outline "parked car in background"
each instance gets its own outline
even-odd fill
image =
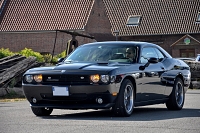
[[[56,65],[57,66],[33,68],[27,71],[23,76],[23,90],[26,97],[30,104],[33,113],[38,116],[50,115],[54,109],[110,109],[117,116],[130,116],[135,108],[133,107],[148,105],[164,103],[169,110],[181,110],[183,107],[185,99],[185,94],[190,84],[191,75],[189,66],[184,61],[173,58],[163,49],[157,45],[151,43],[143,42],[110,41],[112,42],[97,42],[86,44],[80,46],[61,62]]]
[[[196,60],[194,61],[200,61],[200,54],[197,54]]]
[[[176,58],[184,61],[195,61],[195,58],[192,58],[182,57],[180,58]]]

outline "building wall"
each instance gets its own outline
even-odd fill
[[[29,32],[25,33],[9,32],[0,32],[0,48],[9,48],[12,52],[17,52],[25,48],[29,48],[37,52],[44,53],[42,52],[49,53],[53,53],[53,51],[55,40],[56,32]],[[76,40],[78,41],[78,45],[80,45],[91,42],[98,41],[115,40],[115,38],[111,33],[111,27],[105,11],[104,6],[102,1],[96,0],[93,7],[87,24],[84,29],[86,31],[79,32],[79,33],[87,35],[94,36],[95,38],[96,39],[92,39],[84,37],[76,36]],[[62,52],[66,48],[68,41],[72,39],[72,36],[68,34],[64,33],[58,32],[55,47],[54,54],[58,54]]]
[[[17,52],[25,48],[30,48],[37,52],[43,52],[52,53],[53,51],[55,40],[56,33],[54,32],[43,32],[31,33],[33,32],[26,33],[22,33],[0,32],[0,48],[9,48],[12,52]],[[111,30],[111,26],[108,17],[107,17],[105,8],[102,0],[95,0],[94,5],[91,11],[91,13],[88,19],[88,21],[84,28],[85,31],[80,32],[83,34],[90,35],[95,37],[95,39],[91,39],[84,37],[77,36],[76,39],[77,40],[79,45],[86,43],[97,41],[107,41],[116,40],[115,36],[112,35]],[[129,41],[140,41],[151,42],[156,44],[162,47],[174,57],[179,57],[180,55],[180,48],[188,48],[185,46],[181,47],[183,46],[170,47],[171,45],[185,35],[186,34],[182,34],[178,35],[169,35],[135,36],[126,36],[118,37],[118,40]],[[68,34],[64,33],[58,32],[55,46],[55,50],[54,53],[57,54],[61,53],[65,49],[68,42],[68,41],[72,39],[72,36]],[[195,38],[200,41],[200,34],[192,34],[191,36]],[[197,45],[195,48],[195,54],[200,53],[200,47]]]
[[[146,36],[135,36],[123,37],[119,37],[119,40],[128,41],[140,41],[151,42],[156,44],[160,46],[165,49],[168,53],[174,57],[180,57],[180,49],[187,49],[194,48],[195,50],[195,55],[199,53],[200,53],[200,44],[194,45],[196,46],[190,46],[192,45],[187,46],[181,45],[172,47],[170,46],[185,35],[186,34],[178,35],[162,35]],[[200,41],[200,34],[193,34],[195,35],[191,35],[191,36]]]
[[[34,51],[42,53],[44,52],[47,53],[53,53],[54,44],[55,42],[56,32],[48,32],[22,33],[18,33],[4,32],[0,32],[0,48],[9,48],[10,51],[14,52],[18,52],[23,49],[26,48],[32,49]],[[57,35],[55,47],[54,54],[58,54],[65,50],[67,45],[67,42],[72,39],[72,36],[68,34],[59,32],[57,32]],[[76,37],[77,40],[79,45],[93,41],[95,40],[83,37]]]
[[[31,49],[34,51],[42,53],[45,52],[49,53],[53,53],[54,44],[55,40],[56,32],[48,32],[28,33],[10,33],[6,32],[8,33],[0,33],[0,48],[9,48],[10,50],[14,52],[18,52],[26,47]],[[163,48],[168,52],[174,57],[180,57],[180,49],[189,49],[194,48],[195,50],[195,55],[200,53],[200,45],[196,41],[195,45],[177,45],[170,47],[171,45],[185,35],[160,35],[158,36],[135,36],[123,37],[119,37],[119,40],[128,41],[142,41],[155,43]],[[72,36],[68,34],[64,33],[58,32],[55,47],[54,54],[58,54],[65,50],[68,41],[72,39]],[[106,33],[95,34],[98,36],[98,40],[94,40],[89,38],[76,36],[77,41],[78,39],[78,45],[80,45],[91,42],[98,41],[104,41],[115,40],[115,37],[110,36],[109,38],[104,37],[110,33]],[[200,34],[193,34],[191,36],[200,41]],[[91,30],[93,29],[88,29]]]
[[[96,41],[108,41],[115,40],[115,37],[112,35],[111,30],[111,26],[105,10],[104,5],[102,0],[95,0],[93,7],[86,26],[85,27],[85,31],[89,34],[93,36],[94,36]]]

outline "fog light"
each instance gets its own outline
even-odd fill
[[[97,98],[96,101],[97,103],[102,104],[103,103],[103,99],[101,98]]]
[[[32,101],[34,103],[38,102],[37,101],[36,98],[33,98]]]

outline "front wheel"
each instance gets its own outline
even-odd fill
[[[51,114],[53,110],[53,108],[41,108],[31,107],[33,113],[37,116],[47,116]]]
[[[183,82],[180,78],[176,78],[175,82],[174,83],[173,89],[168,101],[167,101],[166,105],[169,110],[181,110],[183,108],[185,97],[184,87]]]
[[[117,100],[113,109],[115,115],[118,116],[126,116],[126,117],[131,115],[133,111],[134,107],[134,88],[132,83],[129,79],[125,79],[122,83],[120,89],[119,94],[117,98]]]

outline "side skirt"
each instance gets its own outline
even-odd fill
[[[151,105],[158,104],[162,104],[166,103],[169,98],[164,98],[166,99],[160,99],[147,101],[137,102],[133,103],[135,104],[135,107],[140,106]]]

